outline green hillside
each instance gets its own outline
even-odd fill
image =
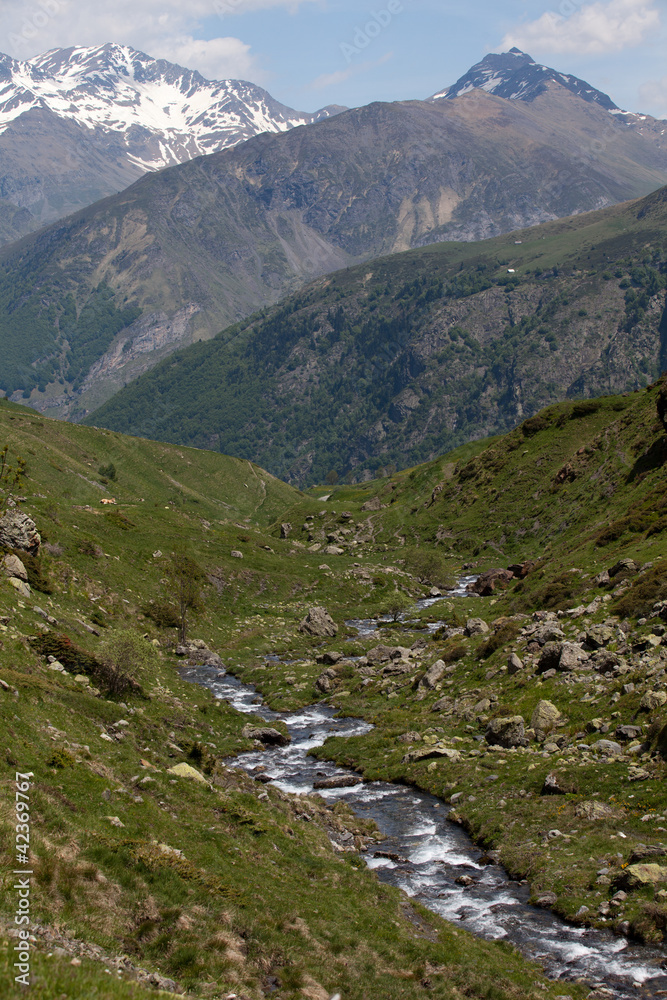
[[[377,831],[342,808],[252,781],[230,768],[232,756],[253,746],[241,733],[247,719],[181,679],[175,654],[179,613],[174,564],[186,567],[199,592],[187,615],[187,630],[281,711],[321,701],[375,724],[368,736],[329,740],[316,754],[356,768],[367,778],[406,781],[456,804],[450,820],[461,824],[542,902],[573,921],[659,944],[665,933],[667,650],[663,618],[653,606],[667,598],[665,382],[634,394],[553,405],[505,436],[468,444],[430,463],[373,482],[297,491],[245,461],[42,418],[22,407],[0,402],[0,443],[28,463],[18,507],[34,519],[43,539],[38,557],[21,552],[31,589],[26,592],[0,576],[0,725],[5,736],[0,823],[0,937],[11,942],[15,772],[34,771],[31,793],[34,943],[32,993],[38,998],[147,997],[161,987],[188,997],[311,1000],[335,995],[362,1000],[371,988],[391,1000],[430,995],[447,1000],[555,1000],[564,990],[502,943],[483,943],[379,882],[354,853],[337,854],[328,838],[345,834],[372,850]],[[527,570],[481,597],[449,597],[421,612],[413,601],[459,576],[520,564]],[[325,606],[340,628],[335,640],[306,636],[297,627],[312,606]],[[520,715],[526,736],[521,746],[493,745],[488,732]],[[181,762],[203,772],[207,785],[166,774]],[[637,856],[651,859],[653,882],[632,884]],[[2,995],[17,996],[5,948],[0,969]],[[377,631],[361,640],[347,620],[375,618]],[[574,668],[544,668],[565,644]],[[532,723],[546,703],[556,711],[544,731]],[[591,984],[567,982],[567,995],[583,1000]],[[325,676],[316,655],[343,652]],[[375,658],[380,644],[396,652],[388,668]],[[561,794],[542,795],[547,775],[555,775]],[[50,669],[48,654],[61,658],[65,672]],[[545,626],[556,639],[534,638]]]
[[[282,478],[302,485],[323,480],[328,473],[360,482],[391,466],[400,468],[432,458],[469,440],[507,431],[544,406],[561,399],[633,390],[654,379],[667,365],[667,188],[643,200],[475,244],[440,244],[383,259],[324,278],[279,305],[223,332],[216,339],[182,350],[130,385],[86,420],[121,431],[249,457]]]

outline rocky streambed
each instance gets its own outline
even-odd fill
[[[263,704],[255,689],[210,664],[182,668],[184,678],[208,687],[217,698],[226,700],[239,711],[260,716],[269,726],[279,720],[286,725],[292,741],[239,755],[234,765],[292,795],[317,792],[329,801],[343,800],[360,816],[373,819],[386,838],[380,847],[370,849],[363,857],[379,878],[403,890],[439,915],[484,938],[509,942],[527,957],[540,963],[551,978],[564,981],[563,996],[567,996],[566,981],[582,980],[596,988],[598,995],[618,998],[655,997],[667,990],[667,961],[663,950],[633,944],[608,932],[570,926],[548,911],[530,905],[528,885],[512,881],[501,867],[475,847],[465,833],[446,818],[450,807],[435,797],[406,786],[392,783],[354,781],[354,773],[309,757],[309,749],[324,743],[329,736],[347,737],[367,733],[371,726],[358,718],[337,718],[330,707],[319,703],[291,713],[276,713]],[[338,844],[336,849],[354,851],[353,844]]]

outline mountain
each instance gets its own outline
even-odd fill
[[[667,121],[642,114],[623,111],[605,94],[581,79],[535,62],[531,56],[514,47],[508,52],[488,55],[464,74],[455,84],[432,96],[430,101],[453,100],[478,88],[508,100],[531,102],[544,93],[554,84],[565,89],[587,102],[599,106],[632,129],[645,135],[652,133],[659,142],[667,136]]]
[[[452,101],[375,104],[280,134],[263,134],[232,148],[145,176],[130,188],[0,252],[0,331],[5,349],[0,388],[10,395],[18,391],[44,411],[72,418],[94,410],[115,391],[177,347],[209,337],[316,276],[352,264],[437,241],[476,240],[640,196],[667,182],[667,155],[654,140],[635,133],[601,107],[552,82],[531,102],[506,100],[478,89]],[[90,324],[99,308],[111,313],[91,331]],[[63,120],[63,128],[81,127]]]
[[[667,368],[667,187],[643,200],[475,244],[442,244],[385,258],[323,278],[276,306],[206,342],[178,352],[123,390],[88,418],[87,422],[127,433],[218,450],[257,461],[276,475],[301,485],[323,481],[329,472],[361,482],[389,466],[408,467],[470,440],[506,431],[544,406],[559,400],[637,389]]]
[[[235,145],[262,132],[279,132],[328,117],[343,109],[331,106],[314,114],[300,113],[277,102],[262,88],[240,80],[209,81],[197,73],[122,45],[108,44],[98,47],[75,47],[52,50],[23,63],[0,54],[0,197],[33,214],[34,219],[23,219],[23,231],[56,219],[128,186],[146,172],[157,170]]]

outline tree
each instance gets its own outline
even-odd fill
[[[201,593],[202,571],[195,561],[182,551],[177,551],[171,555],[166,565],[166,573],[167,585],[177,604],[179,620],[179,639],[181,643],[185,643],[187,636],[188,613],[200,607]]]
[[[6,444],[0,453],[0,491],[0,515],[3,514],[10,496],[10,490],[20,488],[24,476],[26,472],[26,462],[18,455],[15,460],[16,465],[11,465],[9,461],[9,446]]]
[[[93,674],[104,686],[111,697],[119,697],[129,694],[141,695],[143,691],[141,684],[132,676],[137,670],[150,673],[154,672],[157,660],[155,651],[151,644],[134,632],[127,630],[123,630],[116,633],[105,641],[101,649],[99,659]]]
[[[381,616],[389,616],[393,622],[397,622],[402,614],[412,607],[414,603],[409,597],[399,590],[395,590],[390,597],[385,600],[379,613]]]
[[[333,486],[337,484],[339,478],[338,474],[335,470],[331,470],[326,477],[326,481],[329,485]]]

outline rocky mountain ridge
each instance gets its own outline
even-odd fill
[[[96,47],[57,48],[24,62],[0,54],[0,197],[33,214],[31,225],[44,224],[124,188],[146,173],[227,148],[263,132],[278,132],[324,119],[343,109],[331,106],[315,113],[300,113],[281,104],[262,88],[242,80],[208,81],[196,72],[147,55],[125,45],[107,44]],[[97,161],[86,164],[77,147],[93,150]],[[55,153],[56,162],[50,166],[46,158]],[[32,159],[24,144],[28,134]],[[65,162],[58,162],[58,150]]]

